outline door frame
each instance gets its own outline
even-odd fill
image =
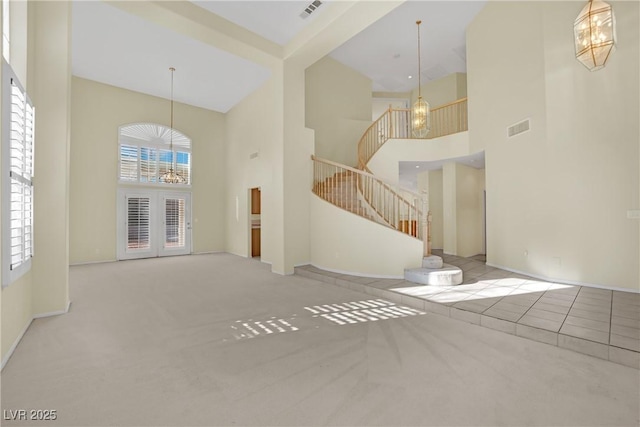
[[[192,226],[192,192],[173,189],[158,189],[121,187],[117,189],[116,216],[117,225],[116,230],[116,260],[124,260],[170,256],[185,255],[193,253]],[[127,198],[134,196],[150,198],[150,250],[138,251],[127,251]],[[165,200],[172,197],[185,197],[185,248],[163,248],[164,235],[166,231],[164,225],[166,212],[164,206]]]
[[[252,190],[257,189],[259,193],[260,201],[260,207],[262,207],[262,189],[260,185],[255,187],[250,187],[247,192],[248,201],[247,206],[247,221],[248,235],[247,258],[253,258],[253,218],[254,214],[252,213],[253,209],[253,203]],[[262,225],[260,222],[260,254],[259,256],[262,260],[262,235],[261,231]],[[261,214],[256,214],[261,216]]]

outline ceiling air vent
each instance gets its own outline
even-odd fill
[[[309,16],[318,8],[323,4],[320,0],[315,0],[307,6],[305,8],[301,14],[299,15],[302,19],[306,19]]]
[[[510,138],[516,135],[526,132],[530,130],[530,121],[531,120],[527,119],[525,120],[517,123],[509,127],[508,128],[508,137]]]

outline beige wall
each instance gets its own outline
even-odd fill
[[[416,268],[420,266],[423,252],[423,243],[408,235],[357,216],[312,195],[311,204],[311,261],[313,265],[335,271],[371,276],[403,278],[405,268]]]
[[[34,195],[34,242],[32,303],[34,314],[65,312],[69,303],[68,280],[69,252],[69,153],[71,66],[71,2],[36,2],[33,8],[34,46],[35,63],[30,63],[28,68],[35,82],[32,97],[36,111],[35,132]]]
[[[243,158],[242,152],[249,152],[247,145],[259,144],[264,150],[267,159],[263,173],[257,180],[271,183],[262,196],[267,208],[271,205],[272,213],[263,215],[263,232],[271,248],[267,250],[264,260],[272,264],[272,271],[283,274],[292,274],[294,265],[308,263],[310,258],[310,215],[311,155],[314,151],[314,132],[306,128],[306,86],[305,70],[338,46],[368,25],[398,6],[401,2],[357,2],[336,4],[333,10],[341,13],[332,23],[315,21],[285,48],[285,60],[275,58],[268,63],[273,76],[264,86],[241,102],[228,113],[228,143],[235,151],[229,155],[229,163],[234,169],[228,176],[228,200],[232,203],[228,219],[230,240],[227,246],[233,253],[248,254],[248,239],[245,235],[248,225],[242,217],[249,218],[240,211],[246,211],[246,203],[240,195],[248,193],[247,178],[253,165]],[[253,112],[251,125],[256,131],[247,130],[246,111]],[[362,132],[358,131],[352,143],[354,156],[357,142]],[[239,220],[235,220],[235,202],[238,196]],[[363,117],[369,121],[370,103]],[[368,100],[371,95],[369,85]]]
[[[431,230],[432,246],[433,249],[443,249],[443,175],[442,170],[428,171],[428,184],[429,208],[431,212],[432,216]]]
[[[458,256],[467,257],[476,255],[482,252],[483,207],[484,175],[484,169],[477,169],[457,163],[455,164],[456,180],[456,227],[457,243],[456,247]]]
[[[327,56],[306,69],[305,108],[306,112],[305,121],[307,127],[315,130],[315,154],[319,157],[352,166],[357,166],[357,144],[367,127],[371,124],[372,102],[371,80],[365,76]]]
[[[278,98],[279,85],[276,77],[272,77],[267,83],[240,103],[227,113],[227,142],[226,163],[233,166],[228,169],[228,183],[224,199],[226,208],[226,251],[241,256],[250,256],[249,211],[249,188],[261,187],[261,260],[272,264],[278,250],[276,235],[279,228],[276,213],[282,200],[277,190],[279,184],[277,176],[278,153],[277,148],[278,142],[282,137],[282,131],[278,123],[280,112],[273,105],[273,100]],[[247,116],[255,119],[250,127],[246,125]],[[258,158],[250,159],[251,153],[258,153]]]
[[[430,105],[432,109],[445,104],[458,100],[467,96],[467,75],[464,73],[453,73],[436,80],[423,83],[421,90],[422,96]],[[418,94],[417,87],[411,94],[411,101],[412,105],[417,100]]]
[[[25,10],[25,4],[17,5],[17,14],[12,17],[12,24],[16,25],[17,16],[23,21],[20,31],[12,32],[12,62],[16,61],[16,67],[36,108],[34,194],[34,254],[31,271],[2,290],[1,313],[1,338],[0,349],[3,365],[34,316],[61,313],[66,310],[69,302],[68,284],[68,181],[69,116],[70,112],[69,95],[70,73],[70,2],[30,2]]]
[[[2,367],[6,363],[9,350],[17,341],[30,323],[33,317],[32,292],[32,274],[29,272],[7,287],[2,289],[1,314],[1,327],[2,327],[0,348],[2,360]]]
[[[417,174],[417,181],[418,193],[422,194],[426,190],[428,197],[428,204],[431,215],[431,227],[430,231],[431,239],[431,249],[443,249],[443,192],[442,169],[438,170],[430,170]]]
[[[473,256],[482,252],[483,248],[483,198],[485,171],[454,162],[449,162],[443,165],[442,174],[443,208],[443,249],[445,253],[465,257]]]
[[[443,253],[448,254],[457,255],[457,245],[458,241],[457,234],[457,216],[456,191],[457,187],[456,180],[457,179],[456,166],[454,162],[444,163],[442,171],[443,195]]]
[[[461,132],[435,139],[424,140],[412,139],[405,139],[389,140],[376,152],[367,165],[370,170],[378,177],[394,182],[399,182],[399,161],[431,161],[449,159],[469,155],[469,138],[467,132]]]
[[[148,122],[169,125],[168,100],[141,94],[88,80],[74,77],[72,83],[71,163],[70,232],[70,263],[79,263],[114,260],[116,256],[116,198],[118,169],[118,129],[121,125],[138,122]],[[223,114],[191,106],[176,103],[174,107],[175,114],[174,127],[192,139],[192,243],[194,252],[222,251],[225,247],[225,205],[219,202],[224,199],[226,185],[225,137],[225,123]]]
[[[559,280],[639,290],[639,221],[626,218],[627,210],[639,209],[639,85],[640,61],[639,4],[635,2],[612,2],[617,18],[618,47],[605,68],[592,73],[575,60],[571,24],[582,6],[572,2],[489,2],[468,28],[467,41],[470,144],[473,152],[486,149],[487,219],[487,258],[489,264]],[[531,131],[508,140],[505,135],[507,126],[526,118],[531,118]]]

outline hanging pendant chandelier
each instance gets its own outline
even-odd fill
[[[411,113],[412,133],[415,138],[426,138],[431,126],[430,121],[430,108],[429,103],[424,100],[421,95],[421,68],[420,45],[420,28],[421,20],[416,21],[418,29],[418,98],[413,107]]]
[[[574,23],[574,28],[576,59],[591,71],[595,71],[604,67],[609,57],[616,50],[616,40],[615,17],[612,7],[604,1],[596,0],[590,0],[580,13]]]
[[[186,179],[180,174],[174,170],[174,163],[177,167],[177,161],[176,156],[173,150],[173,134],[174,132],[173,125],[174,107],[173,94],[174,76],[175,68],[171,67],[169,69],[171,73],[171,80],[170,125],[170,162],[169,170],[163,173],[160,177],[160,182],[168,183],[173,184],[182,184],[186,183]]]

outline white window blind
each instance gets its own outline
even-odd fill
[[[120,180],[134,182],[138,181],[138,147],[122,144],[120,147]]]
[[[167,198],[165,201],[165,248],[170,248],[185,247],[185,199],[179,198]]]
[[[123,183],[154,184],[152,185],[173,186],[177,184],[162,183],[159,178],[162,174],[166,173],[173,164],[174,171],[185,177],[185,185],[191,185],[191,140],[186,136],[175,130],[171,132],[170,128],[161,125],[146,123],[138,123],[124,126],[120,128],[119,162],[119,181]],[[169,150],[172,135],[174,151]]]
[[[157,150],[153,148],[141,147],[140,150],[140,182],[152,182],[150,183],[158,182],[158,157]]]
[[[151,244],[150,237],[150,199],[147,197],[127,197],[127,232],[128,234],[127,249],[132,250],[141,249],[145,250],[149,249]]]
[[[8,63],[3,62],[3,83],[5,90],[3,96],[3,171],[7,171],[8,175],[5,179],[2,204],[4,212],[3,233],[9,239],[3,239],[3,286],[11,283],[30,268],[30,261],[33,254],[33,216],[34,212],[33,195],[35,109]]]

